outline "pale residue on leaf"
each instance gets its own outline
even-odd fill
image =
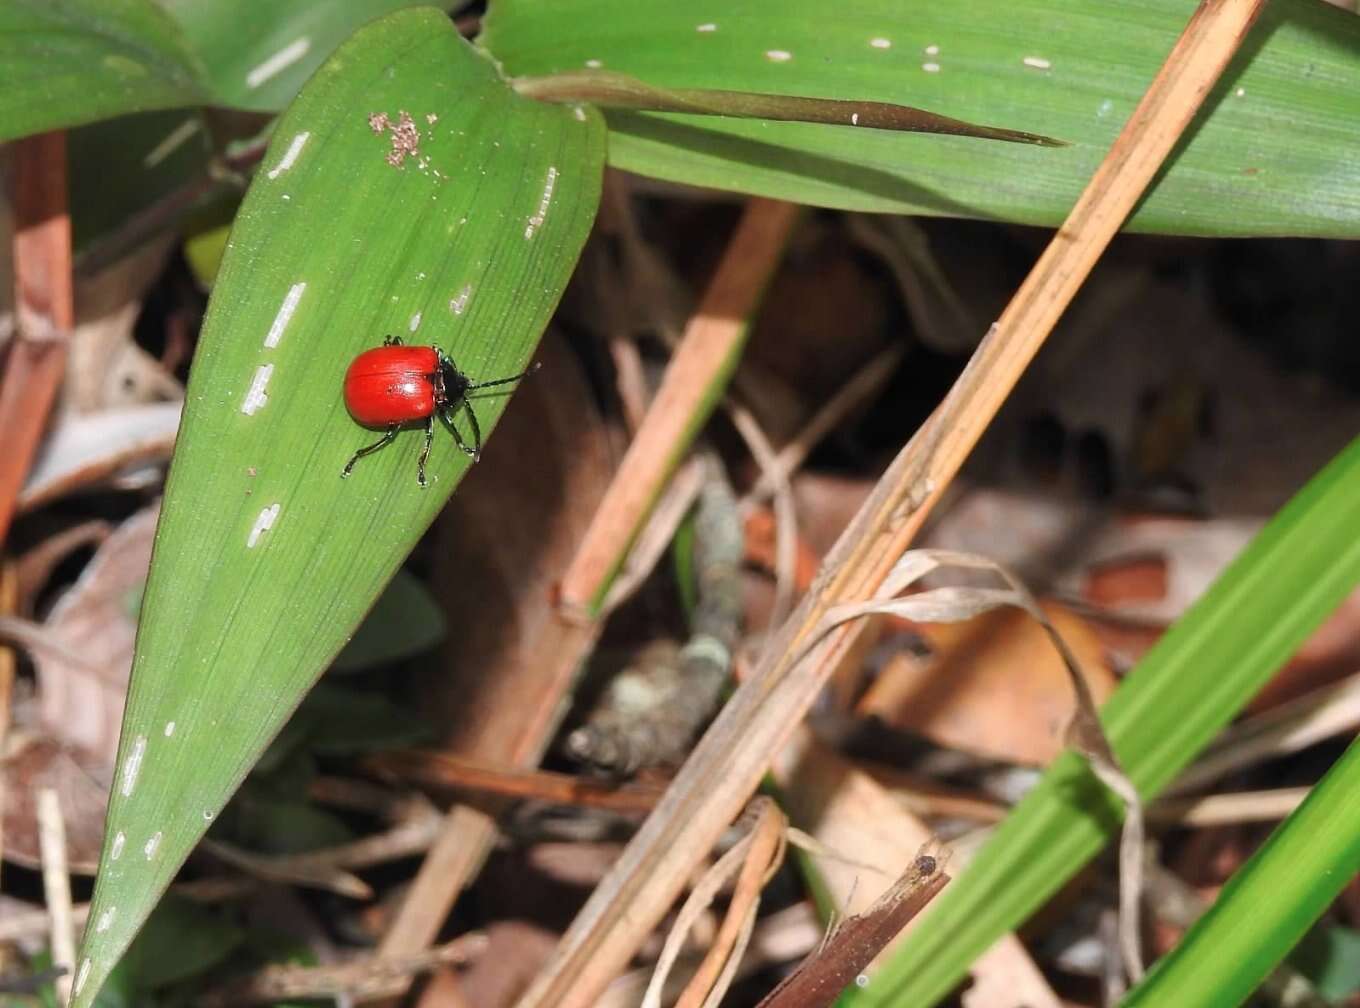
[[[310,38],[302,37],[295,40],[273,54],[248,72],[246,79],[247,86],[252,89],[257,88],[303,58],[310,49]]]
[[[147,169],[154,168],[181,146],[201,128],[201,120],[197,117],[192,117],[183,121],[146,154],[143,160],[143,167]]]
[[[268,399],[266,389],[274,368],[272,363],[258,366],[241,407],[241,412],[248,416],[252,416],[267,403]]]
[[[163,836],[162,831],[156,831],[147,841],[143,848],[146,859],[149,861],[154,857],[158,849]]]
[[[293,166],[310,136],[309,130],[297,134],[293,137],[280,162],[272,169],[267,172],[268,179],[275,179],[281,174]]]
[[[122,773],[122,794],[126,797],[130,796],[135,788],[147,747],[147,740],[145,735],[138,735],[134,741],[132,748],[124,762]]]
[[[538,228],[544,224],[559,173],[555,166],[549,166],[544,187],[536,213],[527,220],[524,236],[526,240],[533,238]]]
[[[252,527],[247,542],[247,548],[254,548],[257,544],[263,533],[272,528],[280,511],[280,503],[275,503],[262,509]]]
[[[264,342],[265,348],[273,348],[277,347],[283,334],[297,307],[301,297],[307,286],[306,282],[298,282],[291,286],[282,303],[271,325]]]

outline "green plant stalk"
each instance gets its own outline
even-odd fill
[[[541,77],[523,77],[512,82],[517,92],[529,98],[559,102],[586,102],[605,108],[681,113],[786,122],[801,122],[884,130],[954,135],[1052,147],[1068,146],[1062,141],[1030,132],[974,124],[905,105],[876,101],[844,100],[730,90],[657,87],[627,75],[605,70],[568,71]]]
[[[1360,791],[1360,742],[1353,742],[1300,806],[1273,832],[1265,844],[1231,879],[1211,908],[1123,1001],[1124,1008],[1142,1008],[1173,1003],[1184,1008],[1227,1008],[1241,1004],[1295,945],[1360,868],[1360,823],[1354,798]]]
[[[1105,706],[1101,716],[1118,757],[1145,801],[1160,793],[1242,707],[1360,580],[1360,439],[1341,452],[1278,513],[1208,591],[1148,653]],[[1094,777],[1083,760],[1070,751],[1062,755],[998,829],[967,870],[937,898],[927,916],[868,988],[847,992],[847,1002],[856,1006],[933,1005],[963,978],[970,964],[1002,934],[1017,927],[1109,842],[1116,833],[1122,813],[1118,802]],[[1304,888],[1318,883],[1296,874],[1294,884]]]

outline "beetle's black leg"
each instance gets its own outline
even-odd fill
[[[404,344],[401,336],[388,334],[384,339],[383,346],[400,346]]]
[[[446,406],[441,410],[441,416],[453,435],[457,444],[461,450],[475,461],[476,456],[473,451],[467,444],[458,428],[454,420],[454,411]]]
[[[351,458],[342,470],[342,478],[348,477],[351,473],[356,462],[362,457],[381,449],[392,441],[398,432],[401,424],[393,424],[388,427],[387,431],[381,439],[373,444],[359,449]]]
[[[427,486],[426,473],[426,466],[431,449],[434,431],[434,417],[433,412],[426,420],[426,425],[424,445],[418,462],[418,483],[423,488]]]
[[[461,406],[468,417],[473,433],[473,449],[470,454],[474,463],[479,460],[482,443],[482,436],[476,415],[470,403],[465,398]]]

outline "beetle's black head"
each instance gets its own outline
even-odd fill
[[[470,379],[458,369],[450,358],[441,351],[438,355],[439,377],[439,384],[442,388],[443,402],[455,407],[463,401],[471,383]]]

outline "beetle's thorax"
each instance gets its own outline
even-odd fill
[[[438,358],[438,368],[433,378],[437,402],[441,404],[458,404],[463,400],[471,383],[470,379],[460,371],[446,355],[439,351]]]

